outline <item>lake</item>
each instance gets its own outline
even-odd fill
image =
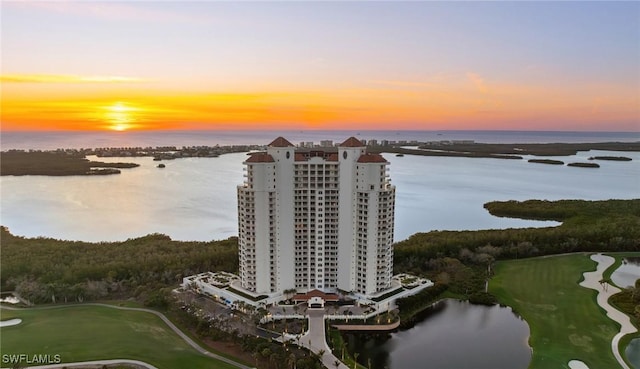
[[[349,334],[345,335],[348,350],[352,352],[357,351],[360,355],[357,361],[367,365],[370,359],[372,369],[409,369],[420,368],[455,369],[465,368],[484,369],[526,369],[531,359],[531,350],[527,343],[529,332],[528,325],[507,307],[474,305],[456,300],[445,300],[439,302],[424,313],[423,320],[410,329],[387,335],[369,336]]]
[[[118,241],[154,233],[164,233],[177,240],[201,240],[223,239],[237,235],[236,186],[242,183],[242,162],[248,156],[240,153],[223,155],[217,158],[191,158],[163,161],[167,167],[160,170],[151,158],[99,158],[103,161],[123,161],[139,163],[141,167],[122,170],[121,175],[53,177],[42,176],[0,177],[1,210],[0,223],[17,235],[31,237],[45,236],[62,239],[92,241]],[[578,153],[576,157],[560,158],[566,161],[586,161],[590,155],[624,155],[634,158],[631,162],[602,162],[599,169],[576,168],[529,163],[525,160],[503,160],[499,159],[404,156],[384,155],[391,162],[390,171],[391,179],[397,188],[395,234],[396,242],[416,233],[437,230],[475,230],[480,229],[547,226],[558,223],[492,217],[483,207],[484,203],[495,200],[560,199],[587,199],[591,200],[637,198],[640,194],[640,153],[627,153],[592,151]]]
[[[640,257],[628,257],[623,259],[622,264],[613,272],[611,276],[611,280],[618,286],[622,288],[630,287],[634,286],[637,279],[640,279]]]

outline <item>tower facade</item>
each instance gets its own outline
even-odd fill
[[[301,292],[317,289],[326,292],[346,291],[364,295],[372,295],[389,288],[392,276],[395,191],[388,174],[388,163],[380,154],[368,153],[360,141],[352,137],[336,147],[329,146],[297,148],[280,136],[268,145],[266,152],[253,153],[244,163],[245,181],[238,188],[238,202],[240,277],[243,288],[257,294],[272,294],[294,289]]]

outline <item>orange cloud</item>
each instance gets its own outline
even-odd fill
[[[3,130],[41,129],[58,130],[68,129],[99,130],[107,129],[138,130],[173,129],[521,129],[596,129],[607,124],[609,130],[639,130],[640,113],[636,92],[617,86],[558,86],[493,82],[488,88],[482,76],[470,73],[439,79],[433,83],[392,80],[367,81],[361,88],[332,88],[305,90],[275,86],[270,90],[239,92],[215,92],[201,93],[172,90],[155,83],[144,84],[108,83],[13,83],[3,89],[1,116]]]
[[[0,82],[7,83],[123,83],[144,82],[145,80],[135,77],[113,76],[88,76],[66,75],[29,74],[19,74],[17,75],[4,75],[0,76]]]
[[[484,80],[481,76],[477,74],[472,72],[468,72],[466,75],[470,82],[475,86],[476,90],[482,93],[487,93],[488,91]]]

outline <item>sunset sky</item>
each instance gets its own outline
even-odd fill
[[[1,7],[2,130],[302,129],[399,129],[450,130],[460,129],[640,131],[640,2],[188,2],[63,2],[3,1]]]

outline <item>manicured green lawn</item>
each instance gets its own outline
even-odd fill
[[[2,340],[2,354],[25,354],[29,355],[40,354],[60,355],[63,362],[121,358],[145,361],[161,369],[190,368],[211,368],[230,369],[234,367],[226,363],[206,357],[189,346],[158,317],[149,313],[119,310],[96,306],[74,306],[42,310],[30,310],[16,311],[2,310],[2,320],[17,318],[22,319],[22,323],[16,326],[1,328]]]
[[[489,286],[490,292],[497,296],[500,302],[510,306],[528,322],[531,332],[529,344],[534,350],[530,368],[568,368],[567,363],[573,359],[581,360],[591,368],[615,368],[620,367],[611,351],[611,340],[620,327],[607,318],[604,312],[596,303],[596,291],[579,286],[583,272],[595,270],[596,263],[589,259],[588,255],[577,254],[551,257],[497,262],[494,275]]]

